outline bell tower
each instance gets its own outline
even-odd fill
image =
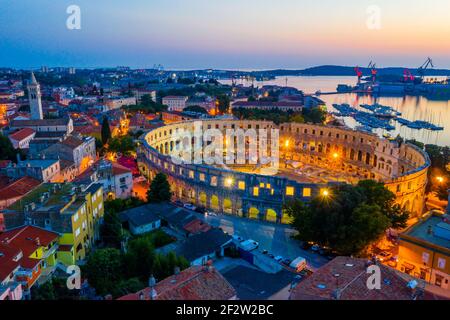
[[[43,119],[42,105],[41,98],[40,86],[38,82],[37,82],[33,72],[31,74],[31,82],[27,85],[30,108],[31,116],[31,120],[36,120]]]

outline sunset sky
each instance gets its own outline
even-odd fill
[[[0,66],[29,68],[43,65],[54,66],[103,67],[122,65],[134,67],[150,67],[157,63],[169,68],[224,68],[233,69],[298,68],[324,64],[367,65],[370,60],[376,61],[378,66],[400,66],[417,67],[430,55],[438,68],[450,68],[450,0],[288,0],[127,0],[0,0]],[[74,3],[81,8],[81,30],[67,30],[66,25],[67,15],[66,8]],[[367,24],[369,17],[367,10],[370,5],[377,5],[381,11],[381,29],[368,29]]]

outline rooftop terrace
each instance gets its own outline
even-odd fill
[[[436,236],[434,232],[437,228],[445,228],[450,231],[450,224],[443,222],[443,216],[433,215],[424,221],[420,222],[404,233],[407,235],[442,247],[446,248],[450,248],[450,240],[440,237]],[[429,232],[430,228],[433,232]]]
[[[7,209],[17,211],[22,211],[26,205],[33,202],[38,206],[40,198],[45,192],[49,192],[49,197],[42,206],[46,207],[60,205],[65,205],[67,202],[66,196],[70,196],[69,195],[74,185],[70,184],[63,184],[45,183],[34,189],[28,193],[21,199],[13,204]],[[59,185],[61,189],[53,189],[55,185]]]

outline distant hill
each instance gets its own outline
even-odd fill
[[[276,76],[292,76],[301,75],[324,76],[354,76],[355,72],[354,67],[347,66],[327,65],[323,65],[309,68],[301,70],[289,70],[281,69],[262,71],[256,72],[254,73],[260,74],[264,74]],[[379,75],[403,75],[404,69],[406,68],[400,67],[387,67],[385,68],[377,68]],[[442,76],[450,76],[450,70],[444,69],[429,69],[425,71],[425,75]],[[366,77],[371,74],[371,70],[368,68],[360,68],[360,69]],[[418,75],[418,69],[409,69],[413,75]]]

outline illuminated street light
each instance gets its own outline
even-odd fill
[[[332,153],[334,154],[332,155],[334,159],[335,159],[339,158],[339,154],[335,152],[336,153]]]
[[[444,177],[440,176],[437,176],[436,179],[438,182],[439,183],[443,183],[444,181]]]
[[[329,190],[328,189],[324,189],[321,191],[321,195],[324,197],[328,197],[330,194]]]
[[[285,146],[286,148],[289,147],[289,142],[290,144],[289,140],[286,140],[285,142]]]

